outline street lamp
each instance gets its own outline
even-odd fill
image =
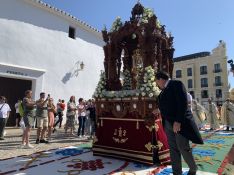
[[[84,66],[83,60],[80,64],[80,69],[83,70],[85,65]]]
[[[85,64],[84,65],[83,61],[77,61],[75,64],[75,68],[73,74],[73,75],[77,77],[79,73],[80,70],[81,72],[84,68]]]

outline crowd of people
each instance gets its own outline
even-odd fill
[[[86,102],[83,98],[78,99],[78,104],[76,103],[75,96],[71,96],[67,104],[65,104],[65,100],[58,99],[57,105],[54,103],[54,99],[48,94],[47,96],[45,92],[40,93],[40,98],[35,101],[32,98],[32,91],[28,89],[25,93],[25,97],[20,101],[19,99],[15,105],[15,117],[16,127],[21,127],[23,131],[22,138],[22,143],[19,148],[31,148],[35,147],[30,143],[30,135],[32,127],[37,129],[35,144],[46,143],[50,143],[52,134],[57,131],[56,127],[58,126],[60,128],[64,127],[65,134],[72,136],[76,136],[80,138],[93,138],[95,132],[96,124],[95,102],[92,98]],[[1,96],[0,99],[0,139],[4,141],[4,130],[11,111],[5,97]],[[75,132],[76,129],[75,126],[77,123],[79,125],[77,131]],[[63,123],[64,115],[66,115],[66,122]],[[68,110],[65,112],[66,108]]]
[[[230,129],[233,131],[234,131],[234,105],[230,100],[229,98],[224,102],[222,106],[218,106],[213,102],[212,98],[208,98],[208,102],[207,105],[204,106],[200,104],[197,100],[192,100],[192,107],[191,109],[195,122],[197,125],[199,129],[206,129],[206,124],[209,124],[210,130],[213,130],[220,129],[220,125],[223,125],[223,129],[227,131]]]

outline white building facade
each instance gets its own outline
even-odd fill
[[[34,99],[39,98],[39,93],[44,92],[49,93],[55,100],[62,99],[68,102],[70,95],[75,95],[77,98],[82,97],[86,99],[91,98],[99,79],[100,72],[103,68],[104,53],[102,48],[103,44],[101,33],[87,24],[64,12],[40,1],[34,0],[1,0],[0,11],[0,94],[8,97],[9,102],[13,104],[13,96],[15,102],[17,98],[22,98],[22,92],[15,92],[18,88],[22,91],[31,87]],[[25,80],[28,84],[27,87],[23,88]],[[82,71],[80,65],[83,61],[84,67]],[[24,82],[15,84],[19,79]],[[18,93],[19,97],[15,97]]]

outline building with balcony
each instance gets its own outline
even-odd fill
[[[223,103],[229,96],[228,72],[227,67],[226,45],[224,41],[221,40],[216,48],[213,49],[212,52],[202,52],[189,55],[182,56],[180,57],[174,58],[174,62],[173,79],[177,79],[182,81],[190,94],[202,104],[206,104],[208,99],[208,98],[212,97],[215,102],[219,105]]]

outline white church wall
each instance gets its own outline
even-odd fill
[[[27,77],[20,75],[14,75],[15,78],[26,79],[31,77],[35,91],[34,98],[38,98],[40,90],[50,94],[56,99],[61,98],[67,101],[71,95],[75,95],[77,98],[82,97],[86,99],[90,98],[95,89],[97,83],[99,79],[100,70],[103,70],[103,61],[104,55],[102,47],[103,45],[101,34],[81,25],[68,17],[64,15],[59,15],[55,12],[49,10],[45,8],[41,8],[39,3],[28,0],[2,0],[0,7],[0,65],[3,66],[7,64],[13,72],[18,66],[22,72],[31,68],[31,72]],[[80,71],[77,77],[73,75],[77,67],[80,68],[75,64],[79,61],[83,61],[84,65],[84,69]],[[76,39],[68,38],[68,32],[69,26],[76,28]],[[37,72],[37,70],[44,70],[41,76],[36,78],[31,76],[32,72]],[[0,71],[0,76],[11,77],[10,73]],[[26,67],[25,69],[21,68]]]

